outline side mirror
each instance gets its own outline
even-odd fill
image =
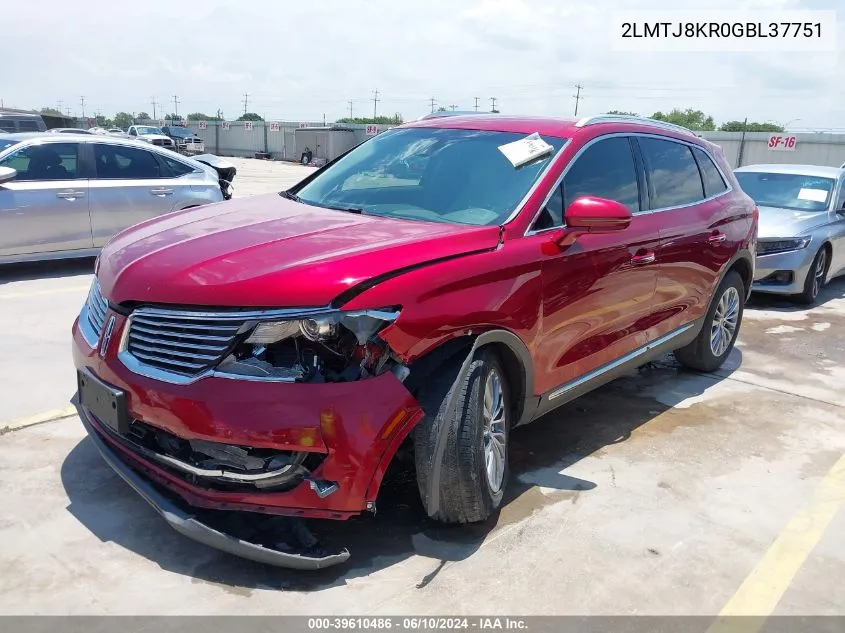
[[[129,134],[133,136],[137,136],[137,134],[136,130],[132,129],[131,129],[129,133]]]
[[[0,166],[0,184],[6,183],[15,179],[17,175],[17,171],[13,168],[5,167]]]
[[[616,201],[592,196],[580,196],[573,201],[565,211],[564,216],[564,226],[556,234],[553,239],[560,246],[567,246],[573,243],[578,236],[589,233],[610,233],[625,230],[630,224],[632,215],[628,207]]]

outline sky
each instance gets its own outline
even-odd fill
[[[497,109],[505,113],[572,116],[577,84],[582,85],[579,116],[615,109],[647,115],[676,107],[701,109],[719,122],[744,119],[788,123],[791,129],[845,129],[845,4],[840,0],[700,0],[255,0],[236,3],[229,0],[146,0],[142,3],[90,0],[80,3],[52,0],[5,3],[0,20],[5,52],[16,51],[0,69],[0,98],[5,106],[26,108],[57,107],[81,115],[83,95],[85,113],[152,112],[155,98],[157,113],[221,112],[231,120],[243,113],[246,96],[248,109],[273,120],[330,121],[350,114],[372,116],[374,90],[378,90],[377,114],[401,113],[406,121],[429,113],[430,105],[471,109],[489,110],[494,96]],[[619,52],[612,50],[609,15],[615,10],[731,9],[837,9],[838,50],[834,53],[777,53]]]

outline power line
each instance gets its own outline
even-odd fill
[[[373,99],[373,115],[374,123],[377,116],[377,103],[381,100],[378,98],[379,92],[377,89],[373,91],[374,96]]]
[[[244,98],[242,102],[244,106],[244,114],[247,114],[248,108],[248,103],[249,93],[244,92]]]
[[[497,98],[495,97],[490,97],[491,105],[492,103],[491,112],[496,112],[496,104]]]
[[[581,98],[580,94],[583,87],[582,85],[578,84],[576,84],[577,92],[575,96],[574,94],[575,102],[575,108],[574,115],[577,116],[578,112],[578,108]]]
[[[175,114],[177,118],[178,116],[178,103],[180,103],[180,102],[177,97],[177,95],[173,95],[174,107],[174,116]]]

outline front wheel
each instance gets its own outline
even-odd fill
[[[803,292],[796,296],[796,301],[803,304],[809,305],[815,303],[819,293],[824,284],[827,271],[828,253],[827,249],[823,246],[816,255],[812,263],[805,279]]]
[[[427,505],[429,483],[434,465],[437,437],[441,431],[447,434],[442,461],[439,490],[433,493],[439,495],[439,508],[432,518],[448,523],[470,523],[484,521],[501,505],[508,478],[508,444],[511,415],[510,393],[502,365],[493,351],[483,349],[476,354],[464,379],[452,372],[452,382],[447,390],[435,383],[421,393],[420,400],[427,415],[415,429],[415,456],[418,485],[423,501]]]
[[[725,277],[716,292],[700,332],[696,338],[686,346],[674,352],[675,357],[683,366],[700,371],[711,372],[721,367],[733,348],[739,331],[743,314],[745,286],[739,274],[735,271],[730,271]]]

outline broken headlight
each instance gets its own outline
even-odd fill
[[[246,334],[244,339],[216,369],[232,377],[241,376],[247,378],[294,382],[333,382],[354,380],[379,373],[389,367],[391,352],[376,334],[399,316],[399,309],[382,309],[329,313],[301,318],[258,322]]]

